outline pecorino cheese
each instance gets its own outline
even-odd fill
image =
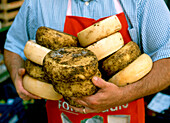
[[[49,82],[49,80],[44,71],[42,66],[35,63],[27,59],[25,62],[25,69],[27,74],[32,77],[41,81]]]
[[[43,64],[44,57],[48,54],[47,53],[51,51],[51,50],[47,48],[37,44],[35,41],[31,40],[29,42],[28,40],[24,48],[24,53],[27,59],[31,60],[31,61],[40,65],[44,65]]]
[[[106,57],[117,51],[119,49],[124,45],[124,41],[122,35],[118,32],[115,33],[107,37],[102,39],[99,41],[98,41],[87,47],[88,50],[90,50],[97,56],[98,60],[101,60]]]
[[[102,62],[102,66],[101,64],[103,70],[107,75],[108,77],[113,76],[113,75],[121,70],[127,66],[133,61],[140,55],[141,55],[141,53],[140,49],[136,43],[132,41],[131,41],[125,45],[116,52]]]
[[[29,76],[30,75],[25,75],[23,78],[23,87],[29,92],[42,98],[50,100],[58,100],[62,98],[63,96],[58,93],[54,90],[53,85],[42,81],[40,81]]]
[[[52,50],[55,50],[62,47],[76,47],[78,45],[78,41],[77,37],[71,35],[63,32],[59,31],[46,27],[43,27],[43,26],[39,28],[38,29],[36,33],[36,40],[37,44],[38,44]]]
[[[76,81],[72,82],[68,82],[60,81],[53,83],[54,89],[59,93],[62,95],[63,95],[64,98],[70,105],[78,107],[82,107],[83,106],[78,104],[72,100],[71,99],[70,97],[79,97],[88,96],[93,94],[97,92],[98,88],[94,85],[91,79],[90,77],[90,79],[79,82]],[[100,77],[101,77],[101,74],[99,70],[96,71],[98,72],[94,75]]]
[[[68,82],[77,81],[81,81],[86,80],[90,78],[97,72],[98,66],[98,62],[97,58],[93,52],[85,48],[75,47],[63,47],[65,48],[61,48],[55,51],[52,51],[50,52],[45,56],[43,65],[44,69],[48,76],[53,82],[58,81],[64,81]]]
[[[106,37],[120,30],[121,30],[122,27],[120,22],[117,16],[115,15],[113,16],[112,16],[96,23],[91,26],[90,26],[87,28],[79,32],[77,35],[79,42],[82,47],[86,47],[93,43],[99,41],[97,40],[101,40],[101,39]]]
[[[144,77],[145,75],[149,73],[152,68],[153,63],[152,60],[149,55],[148,55],[144,53],[144,54],[141,55],[135,60],[122,70],[120,71],[111,78],[110,77],[109,82],[116,84],[118,86],[124,86],[128,84],[133,83]]]

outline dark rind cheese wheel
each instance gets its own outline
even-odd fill
[[[89,80],[86,80],[78,82],[74,81],[75,82],[68,82],[60,81],[53,83],[54,87],[55,90],[59,93],[65,97],[79,97],[91,95],[97,91],[97,87],[93,84],[91,79],[87,79]],[[99,70],[98,70],[96,74],[95,75],[99,77],[101,77],[101,74]]]
[[[136,43],[132,41],[128,43],[121,48],[116,52],[110,56],[110,57],[103,61],[102,65],[102,69],[104,69],[101,71],[105,71],[107,75],[108,76],[110,77],[111,76],[118,72],[127,66],[139,56],[141,55],[141,53],[140,49]]]
[[[65,47],[74,47],[75,45],[75,48],[78,44],[78,40],[77,37],[71,35],[66,33],[62,32],[46,27],[42,27],[38,28],[38,29],[36,33],[36,40],[37,44],[38,44],[45,47],[50,49],[53,50],[57,50],[58,48]]]
[[[30,76],[38,80],[50,83],[48,77],[48,75],[47,77],[44,71],[43,72],[43,67],[27,59],[25,62],[25,65],[26,73]]]
[[[44,59],[43,64],[44,69],[50,80],[54,82],[61,81],[70,82],[87,80],[93,76],[97,71],[98,67],[98,62],[97,58],[92,51],[88,50],[84,48],[76,47],[64,47],[66,48],[61,48],[55,51],[52,51],[47,54]]]
[[[75,82],[67,83],[60,81],[58,82],[53,84],[54,88],[56,91],[57,92],[62,95],[63,95],[64,98],[70,105],[78,107],[82,107],[83,106],[78,104],[72,100],[71,99],[70,97],[77,97],[88,96],[93,94],[97,92],[98,88],[94,85],[91,79],[88,79],[90,80],[86,80],[81,82]],[[98,70],[96,74],[94,75],[100,77],[101,77],[101,74],[99,70]]]

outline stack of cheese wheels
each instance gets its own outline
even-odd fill
[[[124,44],[123,38],[119,31],[121,30],[121,24],[117,16],[115,15],[114,15],[96,23],[83,30],[77,34],[78,39],[81,46],[85,47],[95,53],[99,61],[102,62],[100,67],[102,68],[101,73],[102,71],[102,76],[108,75],[106,77],[108,81],[113,83],[119,86],[124,86],[131,83],[135,82],[145,76],[151,70],[152,66],[152,61],[150,57],[146,54],[141,54],[141,52],[138,46],[135,42],[131,41],[125,45]]]
[[[115,16],[112,16],[96,23],[83,30],[77,34],[77,35],[79,42],[82,47],[85,47],[95,53],[99,61],[110,55],[122,47],[124,44],[123,38],[119,31],[122,27],[120,22],[117,16],[113,15]]]
[[[25,62],[26,75],[24,76],[23,81],[23,85],[25,89],[31,93],[36,95],[45,99],[54,100],[58,100],[62,98],[62,95],[56,92],[54,89],[52,84],[49,80],[49,79],[45,73],[42,66],[43,61],[42,61],[45,56],[46,53],[51,51],[50,49],[54,50],[64,46],[64,47],[68,46],[76,47],[78,42],[77,37],[49,28],[45,27],[39,27],[36,33],[36,41],[40,44],[46,47],[44,47],[33,45],[32,46],[34,47],[28,47],[32,44],[36,44],[35,41],[28,41],[28,43],[26,49],[24,49],[24,52],[30,52],[29,56],[25,56],[28,57],[28,58],[31,57],[33,58],[31,60],[27,59]],[[35,49],[38,47],[40,50]],[[44,48],[47,47],[49,48]],[[34,61],[36,62],[31,62]]]
[[[71,105],[73,105],[77,107],[81,107],[81,105],[79,105],[72,101],[70,97],[74,96],[76,97],[80,97],[94,94],[97,91],[98,87],[94,86],[91,80],[91,79],[94,75],[97,76],[101,77],[101,73],[98,69],[98,60],[95,54],[91,51],[85,48],[79,47],[62,47],[52,50],[41,45],[40,45],[34,41],[28,41],[25,46],[24,51],[26,58],[42,67],[43,71],[39,72],[43,74],[44,71],[45,75],[52,84],[56,92],[57,92],[63,96],[70,104]],[[41,90],[37,90],[39,91],[39,95],[37,95],[42,97],[42,94],[46,93],[45,89],[44,88]],[[31,74],[31,73],[27,66],[27,70],[30,74],[28,75],[34,75],[38,79],[37,75],[35,74]],[[29,91],[29,88],[36,90],[37,89],[33,87],[29,87],[27,90]],[[40,79],[43,76],[39,76]],[[38,39],[36,39],[37,41],[38,43]]]

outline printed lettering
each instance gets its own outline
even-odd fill
[[[109,112],[109,109],[105,110],[101,112]]]
[[[63,101],[58,100],[58,104],[59,110],[61,106],[61,102]]]
[[[63,102],[63,107],[65,110],[69,110],[69,106],[67,102]],[[66,107],[65,108],[65,106],[66,106]]]
[[[128,106],[128,104],[126,104],[121,106],[124,108],[127,108]]]
[[[109,109],[112,111],[117,111],[118,109],[118,107],[114,107],[114,109],[112,108]]]

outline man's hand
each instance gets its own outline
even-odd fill
[[[125,104],[135,100],[158,92],[170,86],[170,58],[166,58],[168,59],[162,59],[154,62],[153,68],[152,68],[151,72],[146,75],[146,76],[139,80],[134,83],[127,85],[123,87],[119,87],[111,83],[109,83],[105,81],[100,78],[93,78],[93,81],[94,85],[98,86],[100,89],[97,93],[91,96],[80,98],[82,99],[74,98],[72,99],[76,101],[76,102],[85,106],[85,110],[84,110],[86,113],[99,112],[100,112],[109,108],[116,106]],[[83,113],[83,110],[82,108],[78,108],[72,107],[72,108],[81,113]]]
[[[85,106],[85,112],[88,113],[97,113],[113,107],[115,106],[122,105],[123,101],[122,97],[123,97],[122,93],[121,88],[112,83],[107,82],[102,79],[98,77],[93,77],[92,82],[93,80],[94,85],[100,88],[98,92],[96,94],[89,96],[81,98],[72,98],[73,100],[82,105]],[[81,113],[83,113],[83,108],[78,108],[71,106],[73,109]]]
[[[4,56],[5,64],[10,74],[11,78],[13,82],[17,92],[20,97],[21,98],[25,100],[28,100],[33,98],[34,99],[40,99],[40,97],[38,97],[32,94],[25,90],[22,83],[23,81],[23,77],[25,74],[24,64],[24,60],[17,54],[7,50],[4,50]]]
[[[18,75],[17,73],[15,79],[14,84],[15,86],[18,94],[20,98],[22,98],[24,100],[37,99],[41,99],[41,98],[32,94],[25,90],[22,83],[23,81],[23,77],[25,74],[25,69],[24,68],[20,68],[18,71]]]

